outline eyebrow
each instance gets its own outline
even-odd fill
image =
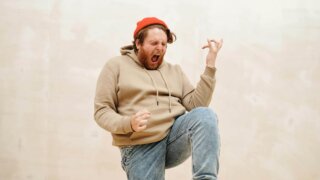
[[[149,40],[147,41],[152,43],[153,42],[160,42],[160,40]],[[167,41],[161,41],[161,43],[167,43]]]

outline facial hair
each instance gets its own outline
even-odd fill
[[[163,57],[164,55],[159,56],[159,58],[157,64],[158,65],[152,66],[153,65],[149,64],[149,61],[151,61],[151,57],[150,56],[148,60],[148,56],[146,52],[141,48],[138,53],[138,58],[140,62],[146,69],[150,70],[154,70],[158,69],[160,65],[161,65],[163,61]]]

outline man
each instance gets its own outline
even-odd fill
[[[176,36],[170,30],[165,22],[154,17],[147,17],[138,22],[133,35],[133,45],[126,46],[121,49],[121,56],[115,57],[109,60],[104,67],[97,82],[95,101],[95,121],[103,128],[111,133],[113,137],[113,145],[120,147],[122,162],[122,166],[126,173],[128,179],[137,180],[155,180],[164,179],[165,169],[177,166],[192,155],[193,179],[217,179],[219,164],[218,160],[219,156],[220,141],[218,132],[217,117],[215,113],[207,107],[210,103],[215,84],[215,65],[217,54],[222,46],[222,41],[209,40],[203,48],[209,49],[206,59],[206,67],[196,87],[192,86],[179,65],[172,65],[164,60],[167,44],[176,41]]]

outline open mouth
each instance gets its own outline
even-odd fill
[[[161,55],[153,55],[151,59],[152,62],[157,62],[159,60],[160,56]]]

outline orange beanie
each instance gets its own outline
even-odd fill
[[[137,22],[137,26],[134,32],[133,36],[135,39],[140,30],[150,25],[157,24],[164,26],[165,28],[169,28],[168,27],[165,22],[155,17],[147,17],[143,19],[142,20]]]

